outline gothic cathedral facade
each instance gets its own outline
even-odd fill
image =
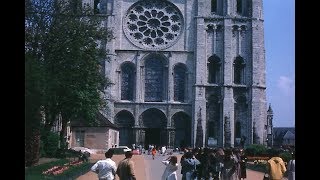
[[[96,14],[105,18],[104,25],[113,30],[115,38],[110,42],[106,43],[110,61],[105,61],[105,75],[112,81],[112,85],[105,90],[109,106],[108,119],[119,127],[119,145],[129,145],[133,144],[145,146],[150,144],[163,145],[170,147],[235,147],[241,144],[266,144],[267,126],[266,82],[263,7],[263,0],[95,0],[82,0],[93,6]]]

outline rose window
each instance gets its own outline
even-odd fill
[[[175,5],[170,2],[166,1],[145,0],[143,1],[139,1],[132,5],[129,9],[125,17],[123,26],[126,37],[135,45],[141,48],[153,50],[165,49],[173,45],[179,38],[181,34],[183,27],[183,17],[180,11]]]

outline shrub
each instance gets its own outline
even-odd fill
[[[59,141],[59,135],[58,133],[50,132],[49,132],[47,137],[47,141],[43,143],[44,147],[45,157],[55,157],[58,149]]]
[[[288,162],[289,162],[289,161],[291,158],[292,157],[290,152],[282,152],[284,153],[280,153],[279,156],[284,160],[282,161]]]
[[[267,154],[271,157],[272,157],[279,152],[279,149],[275,148],[271,148],[267,149]]]
[[[266,155],[267,153],[267,149],[264,145],[256,144],[253,144],[249,145],[245,150],[245,154],[246,152],[247,156],[259,156]]]

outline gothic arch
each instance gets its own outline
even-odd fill
[[[208,83],[211,83],[216,84],[220,83],[221,79],[221,59],[215,54],[211,56],[210,56],[208,60],[207,68],[208,76]]]
[[[126,110],[121,110],[123,111],[118,112],[115,117],[115,123],[119,128],[119,145],[125,145],[132,144],[133,140],[134,142],[133,136],[133,132],[132,128],[134,125],[134,117],[131,112],[130,112]]]
[[[174,89],[174,101],[185,102],[186,97],[187,81],[188,83],[187,76],[187,70],[188,72],[186,65],[182,63],[179,63],[175,64],[173,69]]]
[[[145,102],[161,102],[166,99],[167,93],[167,88],[168,84],[167,80],[168,76],[167,59],[161,54],[157,53],[153,53],[147,56],[146,57],[144,63],[145,67],[144,82],[145,91],[144,98]]]
[[[244,84],[245,82],[245,67],[246,65],[244,60],[241,56],[237,56],[234,61],[233,64],[233,80],[234,84]]]
[[[172,116],[172,122],[171,126],[175,128],[175,136],[174,147],[190,147],[191,145],[191,117],[186,113],[181,111],[176,113]]]
[[[165,114],[160,110],[156,108],[152,108],[145,110],[140,116],[140,126],[147,128],[162,128],[166,127],[167,123],[167,118]]]
[[[120,65],[121,72],[121,100],[127,100],[132,101],[134,98],[135,83],[136,75],[135,66],[133,63],[129,62],[125,62]]]

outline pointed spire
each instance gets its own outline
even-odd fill
[[[267,114],[273,114],[273,111],[271,107],[271,103],[269,103],[269,107],[267,112],[269,113]]]

